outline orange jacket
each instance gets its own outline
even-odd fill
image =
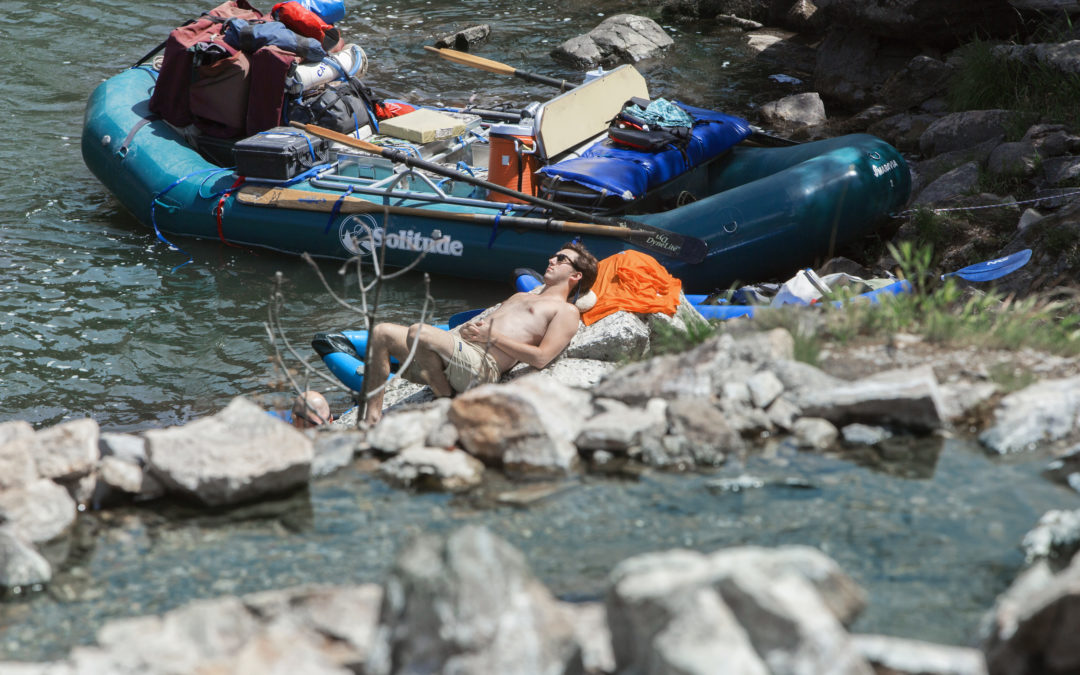
[[[621,310],[639,313],[663,313],[673,315],[678,307],[682,288],[680,280],[670,275],[663,266],[647,254],[632,250],[626,250],[599,261],[597,278],[592,288],[597,297],[597,303],[581,317],[585,325],[590,325],[607,316]]]

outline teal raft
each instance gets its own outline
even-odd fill
[[[863,133],[786,147],[762,147],[747,144],[749,124],[717,113],[711,121],[728,134],[690,169],[654,184],[651,167],[646,193],[613,206],[607,198],[602,209],[585,213],[584,188],[573,190],[574,212],[506,200],[504,195],[483,189],[475,176],[488,174],[480,162],[494,154],[496,134],[485,125],[440,153],[419,153],[422,158],[449,160],[450,173],[441,175],[342,146],[311,170],[281,182],[240,176],[233,167],[216,164],[190,145],[176,129],[149,114],[148,100],[158,75],[151,67],[141,66],[118,73],[97,87],[87,104],[82,141],[83,160],[108,190],[162,240],[173,245],[177,237],[216,239],[231,244],[332,259],[369,255],[372,245],[384,247],[388,266],[403,267],[425,252],[417,268],[437,274],[500,281],[510,277],[515,268],[540,266],[564,241],[578,236],[600,259],[631,247],[653,254],[691,292],[706,293],[735,283],[782,277],[834,254],[837,248],[869,234],[906,203],[910,190],[910,171],[898,151],[880,139]],[[536,146],[572,156],[571,176],[591,169],[590,155],[567,148],[578,140],[559,137],[578,110],[592,87],[594,101],[629,100],[617,88],[629,71],[620,69],[548,101],[536,114]],[[690,256],[677,242],[700,244]],[[559,161],[553,152],[549,167]]]

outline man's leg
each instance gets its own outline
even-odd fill
[[[409,327],[407,339],[408,347],[419,337],[419,342],[414,359],[416,371],[437,397],[452,397],[453,391],[445,375],[445,367],[453,353],[454,339],[448,332],[423,324],[415,324]]]
[[[412,370],[418,373],[427,385],[431,387],[436,396],[445,397],[452,395],[452,390],[444,374],[445,362],[449,360],[455,340],[448,332],[423,324],[415,324],[409,327],[387,323],[375,325],[370,337],[371,359],[365,367],[365,382],[371,382],[374,388],[385,382],[389,375],[391,355],[400,362],[404,362],[418,334],[419,340]],[[372,425],[381,418],[384,393],[380,392],[368,399],[365,420]]]
[[[369,345],[370,349],[370,359],[365,365],[365,391],[377,387],[384,383],[389,376],[391,355],[401,360],[408,351],[407,341],[408,328],[397,324],[381,323],[375,325],[371,332]],[[365,421],[372,425],[381,418],[384,393],[381,391],[367,400]]]

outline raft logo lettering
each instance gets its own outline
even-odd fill
[[[650,244],[658,248],[668,251],[675,252],[679,252],[679,247],[677,243],[670,242],[667,235],[657,233],[650,236],[647,241]]]
[[[880,177],[886,173],[898,167],[898,162],[894,159],[880,166],[871,166],[875,177]]]
[[[435,229],[429,236],[414,230],[398,230],[387,233],[384,228],[378,225],[375,217],[369,214],[352,214],[343,220],[339,228],[339,238],[344,248],[352,255],[361,256],[367,255],[382,247],[385,239],[385,248],[402,251],[455,256],[459,257],[463,254],[464,244]]]

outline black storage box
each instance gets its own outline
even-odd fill
[[[329,144],[325,139],[308,135],[302,130],[291,127],[279,126],[236,142],[233,148],[233,154],[237,174],[250,178],[280,180],[290,179],[317,165],[328,162]]]

